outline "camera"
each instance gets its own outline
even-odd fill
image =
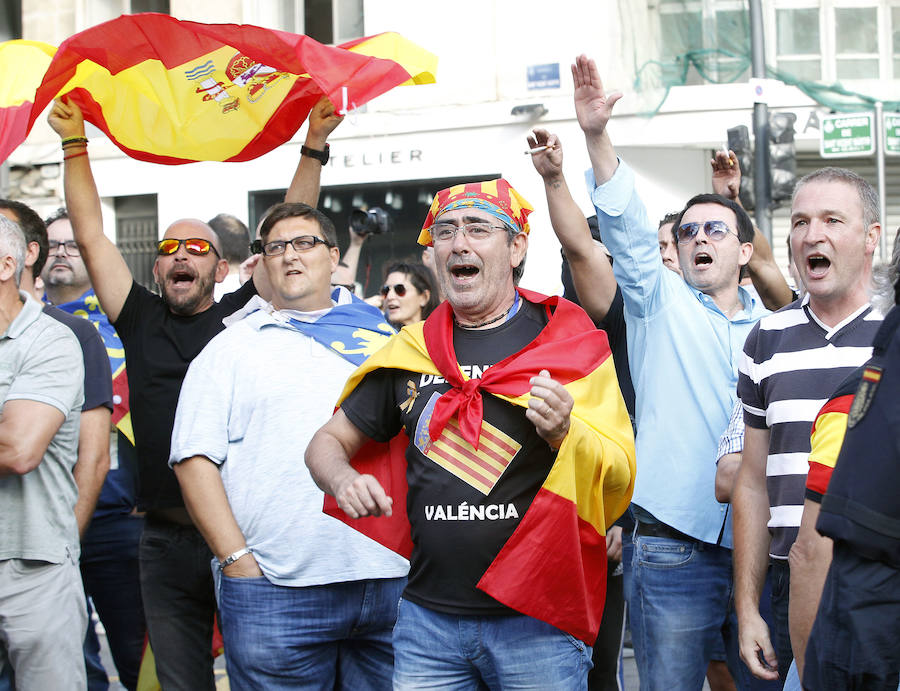
[[[349,223],[351,231],[361,236],[383,234],[392,230],[392,222],[387,212],[383,209],[375,207],[368,210],[358,209],[353,209],[350,214],[350,218]]]

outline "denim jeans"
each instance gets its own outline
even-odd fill
[[[271,691],[290,689],[390,690],[393,670],[391,636],[397,613],[397,606],[407,578],[364,580],[303,587],[276,586],[265,578],[230,578],[224,575],[221,579],[220,611],[230,685],[234,691],[257,689]]]
[[[215,597],[210,564],[212,553],[196,528],[152,519],[147,517],[139,549],[141,589],[150,642],[155,658],[157,675],[164,691],[214,691],[212,636],[215,611]]]
[[[771,641],[775,648],[778,664],[779,678],[783,685],[787,677],[787,674],[793,660],[793,653],[791,645],[788,619],[790,580],[790,571],[787,559],[770,559],[772,621],[770,628]]]
[[[550,625],[525,615],[493,616],[466,616],[446,614],[417,605],[407,600],[401,600],[393,639],[395,655],[394,690],[435,689],[460,691],[470,689],[526,689],[563,691],[587,689],[587,673],[591,667],[592,647]]]
[[[697,690],[702,689],[708,663],[721,648],[723,635],[725,639],[726,660],[738,688],[745,688],[750,673],[739,659],[736,616],[733,605],[731,551],[722,547],[687,539],[677,539],[636,534],[633,540],[629,610],[635,654],[642,690],[657,691],[678,689]]]
[[[107,642],[122,685],[131,691],[136,689],[146,633],[146,626],[141,594],[138,559],[138,549],[144,522],[142,518],[126,515],[94,517],[82,541],[81,572],[86,594],[91,598],[106,632]],[[89,688],[93,688],[90,682],[92,665],[88,663]]]

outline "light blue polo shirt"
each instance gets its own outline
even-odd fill
[[[682,278],[664,267],[659,252],[656,226],[649,221],[645,208],[634,187],[634,172],[621,160],[613,178],[597,187],[591,170],[585,176],[598,217],[602,240],[612,254],[614,275],[623,293],[630,369],[636,392],[637,472],[633,503],[662,522],[701,541],[733,547],[728,505],[716,502],[714,488],[717,446],[735,404],[739,362],[745,340],[754,323],[769,312],[744,289],[739,288],[743,309],[730,318],[719,310],[712,298],[686,284]]]

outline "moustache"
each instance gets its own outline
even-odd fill
[[[70,263],[66,260],[62,259],[55,259],[51,265],[51,269],[57,266],[62,266],[71,269],[72,267]]]

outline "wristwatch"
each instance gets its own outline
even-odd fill
[[[245,546],[245,547],[238,550],[231,554],[218,564],[221,571],[222,570],[232,564],[245,555],[253,552],[250,548]]]
[[[323,166],[328,162],[330,155],[330,144],[326,143],[323,150],[319,150],[313,149],[304,145],[301,146],[301,155],[312,157],[320,161]]]

